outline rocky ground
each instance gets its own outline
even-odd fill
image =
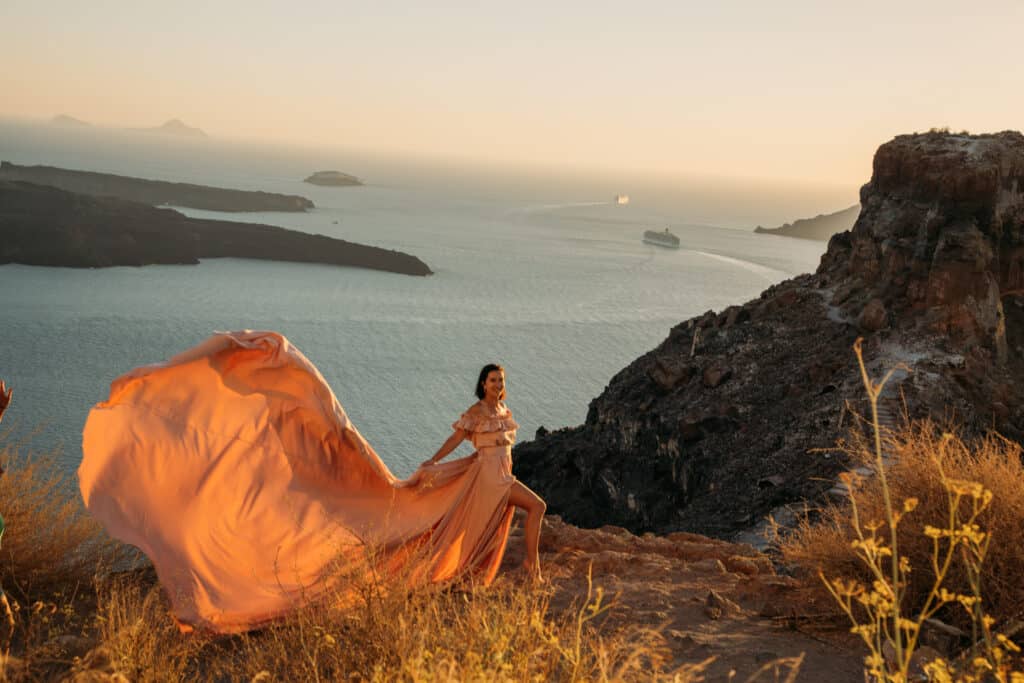
[[[872,180],[861,189],[861,212],[852,230],[833,237],[817,271],[773,286],[753,301],[687,320],[673,328],[663,343],[619,372],[591,404],[584,425],[552,432],[540,429],[534,439],[514,448],[515,474],[547,500],[549,510],[580,526],[620,525],[636,532],[688,531],[751,540],[767,515],[793,520],[794,511],[840,492],[835,477],[850,465],[833,447],[867,413],[866,395],[851,346],[862,335],[868,371],[878,379],[889,369],[899,369],[883,398],[883,422],[928,416],[957,422],[967,437],[993,428],[1013,440],[1024,437],[1024,190],[1024,135],[1009,132],[978,136],[935,133],[897,137],[876,152]]]
[[[671,648],[674,666],[703,662],[713,657],[706,670],[707,681],[745,681],[759,672],[758,681],[781,680],[800,657],[798,681],[863,682],[862,654],[841,623],[832,622],[826,631],[822,622],[813,628],[797,616],[808,613],[797,580],[776,573],[769,558],[750,547],[683,532],[660,536],[636,536],[621,527],[606,526],[599,529],[580,529],[548,515],[542,534],[542,565],[553,590],[552,607],[558,611],[583,602],[587,597],[588,575],[615,603],[609,619],[662,630]],[[501,576],[506,577],[523,561],[521,532],[514,529]]]

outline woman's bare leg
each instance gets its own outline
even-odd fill
[[[537,494],[517,480],[512,486],[509,497],[510,504],[526,511],[527,517],[525,529],[526,559],[523,566],[535,580],[541,580],[539,557],[539,540],[541,524],[546,508],[546,504]]]

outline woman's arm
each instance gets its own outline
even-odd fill
[[[431,465],[435,464],[449,454],[459,446],[461,442],[467,438],[468,434],[464,429],[455,429],[452,435],[446,440],[435,454],[423,464],[427,465]]]

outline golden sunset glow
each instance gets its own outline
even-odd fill
[[[967,6],[950,2],[863,3],[826,7],[814,2],[754,3],[644,3],[634,6],[575,2],[481,7],[473,3],[297,3],[58,3],[58,7],[14,0],[0,6],[0,30],[8,57],[0,76],[0,116],[45,119],[61,113],[103,126],[154,126],[176,117],[215,136],[362,149],[387,153],[586,168],[642,170],[660,174],[768,178],[847,184],[864,182],[875,147],[894,135],[937,126],[984,131],[1020,127],[1024,101],[1024,67],[1016,48],[1024,7],[1016,1]]]

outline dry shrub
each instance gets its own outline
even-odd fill
[[[0,510],[7,526],[0,549],[0,584],[6,595],[0,602],[0,680],[50,680],[58,678],[75,654],[81,654],[90,642],[88,638],[96,603],[93,583],[96,572],[129,558],[129,549],[111,540],[84,509],[73,481],[55,455],[24,452],[23,444],[0,444],[0,459],[6,471],[0,479]]]
[[[918,499],[917,507],[903,518],[898,527],[899,555],[908,559],[913,569],[906,590],[906,611],[916,614],[927,598],[932,580],[933,541],[925,533],[926,525],[941,529],[949,527],[949,500],[942,473],[946,479],[978,483],[993,494],[991,502],[977,520],[979,527],[992,535],[982,569],[981,581],[986,611],[1001,622],[1024,615],[1024,585],[1019,576],[1024,563],[1024,469],[1021,458],[1021,446],[994,434],[966,443],[928,421],[919,421],[885,436],[885,451],[893,456],[886,472],[892,500],[898,505],[909,498]],[[829,505],[822,510],[820,520],[815,523],[805,522],[781,546],[784,559],[806,569],[810,585],[824,593],[825,589],[818,579],[818,570],[827,577],[856,579],[870,583],[871,576],[851,545],[855,537],[848,505]],[[853,491],[863,525],[886,520],[883,492],[879,476],[859,480]],[[841,445],[857,465],[874,466],[875,456],[871,442],[856,434]],[[953,592],[970,594],[970,586],[964,563],[956,562],[951,567],[944,585]],[[951,604],[938,616],[970,631],[971,619],[967,612]],[[835,604],[826,599],[819,604]]]
[[[0,478],[0,509],[7,526],[0,549],[0,584],[13,599],[27,601],[48,598],[53,591],[66,591],[77,586],[91,587],[94,574],[101,563],[117,562],[127,557],[126,549],[110,539],[85,509],[77,492],[77,481],[63,469],[55,454],[20,453],[21,448],[4,444],[0,449],[0,460],[7,471]]]
[[[181,635],[168,613],[168,604],[159,588],[137,575],[127,574],[97,581],[97,610],[94,616],[94,638],[97,645],[77,666],[79,678],[89,680],[86,672],[123,675],[129,681],[180,681],[196,678],[188,673],[189,659],[200,643]]]

